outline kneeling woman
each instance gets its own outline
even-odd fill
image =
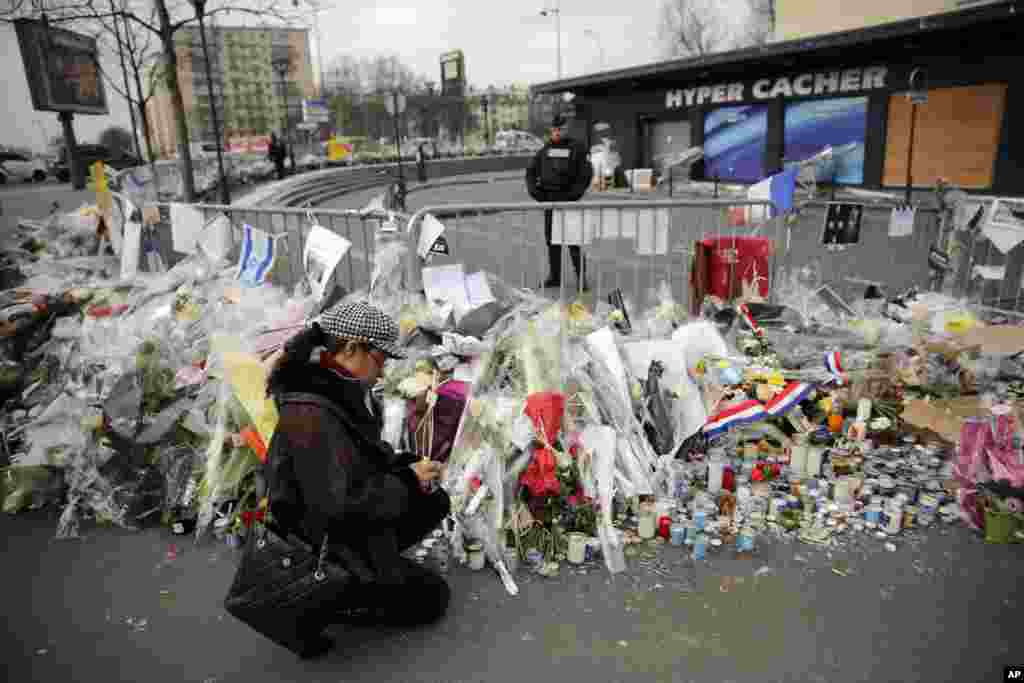
[[[268,393],[278,405],[279,422],[269,448],[264,474],[274,522],[283,529],[312,541],[328,533],[330,554],[356,577],[330,620],[314,616],[283,626],[289,637],[278,639],[302,657],[316,657],[328,651],[333,643],[322,633],[330,623],[367,623],[408,626],[433,622],[445,613],[451,592],[443,578],[399,555],[439,525],[449,511],[449,499],[441,489],[427,495],[420,484],[437,480],[441,472],[438,463],[417,461],[413,455],[396,453],[381,437],[383,411],[369,390],[379,380],[386,358],[401,358],[397,323],[377,309],[364,303],[341,304],[322,314],[320,321],[290,340],[268,379]],[[320,363],[310,362],[315,348],[321,348]]]

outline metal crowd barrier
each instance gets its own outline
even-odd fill
[[[563,301],[603,301],[615,289],[640,308],[652,306],[664,282],[676,302],[686,304],[690,291],[695,242],[709,238],[733,238],[758,235],[774,242],[766,273],[731,273],[730,280],[767,281],[770,303],[778,303],[778,277],[812,260],[820,261],[823,282],[838,289],[845,284],[848,301],[863,291],[863,283],[873,281],[888,285],[891,295],[911,284],[927,291],[929,247],[937,242],[939,230],[935,214],[921,215],[913,236],[897,244],[885,231],[887,208],[879,208],[863,245],[840,253],[820,246],[818,211],[805,210],[795,220],[771,219],[753,227],[736,227],[733,220],[737,211],[766,215],[767,203],[733,200],[641,200],[632,199],[550,203],[472,203],[431,205],[408,215],[374,211],[194,205],[208,222],[221,213],[229,216],[236,244],[240,242],[244,224],[281,238],[271,282],[283,287],[293,287],[304,278],[302,256],[313,221],[351,241],[352,247],[336,271],[336,282],[350,292],[367,287],[372,276],[378,229],[386,220],[395,219],[402,229],[390,238],[407,241],[406,283],[415,288],[423,288],[423,254],[431,250],[436,218],[443,226],[447,253],[430,253],[427,266],[463,264],[465,274],[486,270],[512,287],[536,291]],[[976,226],[963,248],[951,254],[957,267],[945,280],[943,291],[985,312],[1022,318],[1023,248],[1004,254]],[[561,249],[562,278],[560,288],[539,292],[547,274],[548,255],[544,237],[544,213],[551,210],[554,241],[581,247],[588,291],[583,293],[569,249]],[[169,263],[182,256],[170,252],[170,205],[161,204],[161,252]],[[1016,205],[982,199],[978,205],[1012,227]]]
[[[1012,314],[1021,318],[1022,290],[1024,283],[1024,250],[1014,240],[1024,239],[1024,200],[994,197],[971,197],[955,210],[963,213],[960,227],[968,228],[961,235],[961,246],[950,250],[954,268],[944,290],[959,298],[963,298],[981,310],[992,313]],[[1002,243],[1002,249],[982,231],[988,225],[990,233]],[[950,240],[950,244],[955,244],[958,240]]]
[[[755,228],[731,226],[730,211],[747,210],[767,212],[767,204],[757,202],[670,200],[624,200],[553,203],[450,204],[425,207],[411,216],[383,211],[223,206],[215,204],[192,204],[207,225],[220,214],[229,217],[234,246],[240,245],[245,225],[279,237],[271,282],[290,289],[304,278],[302,256],[310,229],[315,222],[349,240],[352,245],[336,271],[336,282],[350,292],[367,287],[372,275],[379,227],[393,219],[400,228],[391,238],[407,241],[406,283],[422,290],[423,254],[434,245],[422,233],[428,214],[442,223],[448,254],[431,253],[428,266],[462,263],[467,274],[479,271],[491,273],[510,286],[558,297],[562,301],[576,300],[583,292],[573,268],[570,249],[561,248],[562,278],[559,290],[541,291],[540,283],[547,277],[547,248],[544,237],[544,213],[551,210],[553,241],[580,244],[589,296],[602,301],[612,290],[619,290],[626,299],[647,304],[651,294],[665,282],[677,303],[687,302],[694,242],[707,238],[725,238],[758,235],[773,240],[767,273],[736,273],[736,263],[732,263],[732,279],[767,281],[770,293],[785,257],[782,219],[771,219]],[[171,252],[170,204],[160,204],[161,254],[170,265],[183,255]]]
[[[730,281],[744,280],[767,281],[769,294],[784,262],[785,227],[781,218],[768,219],[755,227],[737,226],[732,218],[737,210],[768,216],[768,203],[730,200],[679,200],[607,200],[551,203],[521,202],[513,203],[433,205],[417,210],[407,224],[410,252],[408,281],[422,284],[422,254],[428,252],[432,238],[430,215],[442,222],[448,254],[431,254],[429,266],[463,263],[466,272],[487,271],[512,286],[538,291],[547,274],[548,255],[545,240],[545,212],[552,212],[552,242],[581,247],[583,278],[577,278],[569,248],[561,248],[561,279],[557,297],[564,302],[582,297],[602,301],[614,290],[619,290],[625,298],[648,305],[664,282],[677,303],[687,302],[695,241],[711,238],[767,237],[773,242],[766,273],[737,273],[735,260],[730,266]]]
[[[232,243],[236,254],[242,241],[246,225],[276,237],[275,262],[268,279],[274,284],[291,290],[305,278],[303,259],[307,236],[315,223],[349,240],[351,247],[337,267],[334,281],[348,291],[364,288],[371,279],[375,255],[377,233],[382,224],[394,217],[400,226],[408,216],[394,215],[382,210],[346,210],[303,208],[244,208],[214,204],[193,204],[189,207],[201,212],[207,226],[220,215],[228,216],[231,226]],[[170,254],[170,204],[160,204],[161,227],[166,226],[160,252],[169,263],[181,258],[180,254]]]

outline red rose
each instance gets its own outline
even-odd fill
[[[482,480],[478,475],[471,480],[471,489],[474,491],[478,490],[482,484]]]
[[[764,480],[765,476],[763,472],[760,468],[757,468],[752,471],[751,478],[754,481],[759,482]]]
[[[575,495],[570,495],[568,498],[568,504],[573,507],[575,507],[578,505],[579,501],[578,497]]]
[[[245,511],[241,513],[241,518],[243,525],[247,528],[251,527],[253,523],[254,519],[254,514],[250,511]]]
[[[779,476],[781,473],[781,464],[777,463],[771,464],[771,471],[773,476]]]

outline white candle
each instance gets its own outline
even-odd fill
[[[812,444],[807,448],[806,470],[806,474],[812,477],[816,477],[820,476],[825,448]]]
[[[721,491],[725,465],[724,460],[716,455],[712,457],[709,463],[708,476],[708,491],[713,494],[717,494]]]
[[[587,538],[584,534],[578,532],[568,533],[568,551],[567,558],[570,563],[579,565],[585,561]]]
[[[808,445],[805,439],[798,439],[791,448],[790,457],[790,471],[795,474],[803,474],[806,469],[808,450]]]
[[[656,531],[655,526],[655,510],[651,507],[645,506],[640,510],[639,517],[638,532],[641,538],[647,540],[652,539],[655,535]]]

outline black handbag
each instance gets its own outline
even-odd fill
[[[326,533],[319,550],[295,535],[281,533],[265,524],[254,524],[253,533],[249,534],[240,564],[223,605],[230,614],[266,637],[289,649],[300,650],[307,639],[318,634],[352,582],[352,574],[327,556],[328,540]]]

